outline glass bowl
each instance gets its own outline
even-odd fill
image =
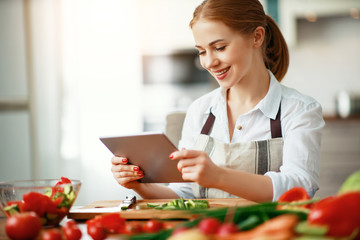
[[[60,221],[66,216],[77,197],[81,186],[81,180],[70,180],[67,178],[62,177],[61,179],[29,180],[0,182],[0,207],[6,216],[10,216],[22,212],[34,211],[40,218],[43,226],[54,226],[59,225]]]

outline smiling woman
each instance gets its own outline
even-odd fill
[[[296,186],[304,187],[312,197],[318,188],[321,132],[324,125],[321,106],[316,100],[280,83],[287,71],[289,60],[287,45],[276,23],[265,12],[259,0],[205,0],[195,10],[190,25],[201,64],[217,81],[220,87],[195,100],[187,110],[178,151],[171,153],[169,159],[178,160],[177,169],[181,172],[183,180],[195,183],[171,183],[169,188],[154,184],[145,184],[135,181],[144,177],[124,166],[128,161],[121,156],[114,156],[112,169],[113,175],[120,185],[133,189],[143,197],[150,198],[230,198],[239,197],[258,202],[277,200],[282,193]],[[131,169],[139,169],[139,166],[131,166]]]

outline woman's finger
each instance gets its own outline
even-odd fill
[[[138,180],[144,177],[142,176],[138,176],[136,177],[129,177],[117,178],[115,177],[116,180],[121,186],[128,187],[129,184],[132,184]]]
[[[111,167],[111,171],[114,172],[127,171],[131,171],[136,172],[140,170],[141,169],[137,166],[133,165],[123,165],[119,164],[121,165],[112,165]]]
[[[143,177],[143,175],[144,175],[142,171],[132,172],[134,171],[123,171],[119,172],[114,172],[113,174],[115,178],[116,175],[116,178],[121,178],[136,177],[136,178],[139,177]]]
[[[182,178],[187,181],[196,182],[197,182],[198,179],[196,174],[193,172],[189,172],[187,173],[182,173]]]
[[[195,166],[197,161],[195,160],[197,159],[182,159],[181,161],[180,159],[177,165],[178,170],[181,172],[182,172],[182,169],[185,168],[192,166]]]
[[[128,163],[128,159],[123,157],[115,156],[114,155],[111,159],[111,163],[115,165],[123,164],[127,164]]]
[[[169,157],[170,159],[175,160],[191,158],[194,158],[202,154],[202,152],[201,151],[193,150],[182,150],[180,151],[176,151],[170,154]]]

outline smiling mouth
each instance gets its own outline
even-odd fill
[[[227,67],[227,68],[223,70],[218,72],[214,72],[215,75],[218,76],[219,76],[227,72],[229,72],[227,71],[231,68],[229,67]]]

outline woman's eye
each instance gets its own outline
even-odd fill
[[[220,47],[216,48],[216,51],[221,51],[225,50],[225,47],[227,46],[222,46],[224,47]]]
[[[205,53],[205,51],[199,51],[198,53],[199,57],[200,55],[204,55]]]

